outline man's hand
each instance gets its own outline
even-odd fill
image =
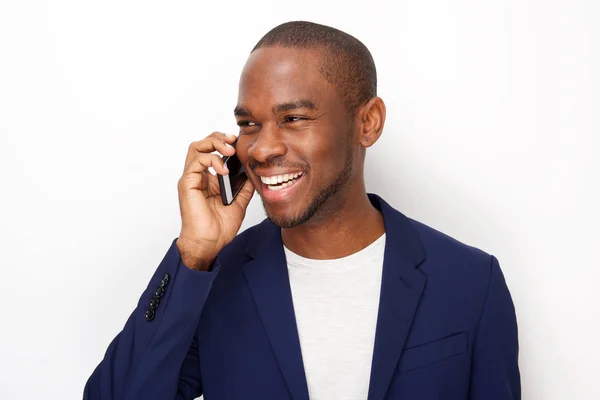
[[[209,269],[220,250],[226,245],[233,240],[239,229],[244,218],[246,209],[254,193],[254,188],[248,179],[230,206],[224,206],[221,199],[218,178],[210,173],[208,168],[212,167],[218,174],[225,175],[229,173],[224,164],[221,157],[217,154],[210,154],[215,150],[224,155],[234,155],[235,149],[230,145],[236,141],[236,135],[226,135],[217,131],[202,140],[191,144],[188,151],[184,171],[178,183],[178,191],[182,226],[180,234],[176,243],[182,258],[183,263],[189,268],[205,271]]]

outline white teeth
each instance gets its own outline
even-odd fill
[[[277,191],[282,189],[287,186],[291,184],[292,183],[285,183],[279,186],[274,186],[268,185],[267,188],[272,191]]]
[[[286,174],[268,177],[265,177],[261,176],[260,178],[263,183],[267,185],[275,185],[287,182],[293,179],[295,179],[302,175],[302,171],[297,173],[291,174]],[[277,190],[282,188],[285,187],[283,184],[279,186],[278,185]]]

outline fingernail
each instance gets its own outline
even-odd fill
[[[233,146],[228,143],[225,143],[225,146],[228,148],[233,148]]]

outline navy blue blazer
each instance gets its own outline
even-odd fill
[[[184,266],[175,244],[171,246],[123,329],[110,345],[104,358],[88,380],[84,392],[84,400],[150,400],[193,399],[203,393],[206,400],[262,399],[285,400],[309,400],[280,229],[267,220],[237,236],[219,255],[212,270],[208,272],[193,271]],[[372,364],[368,400],[440,400],[492,400],[520,399],[517,327],[514,306],[496,258],[459,242],[403,215],[377,196],[370,195],[371,202],[383,213],[386,235],[381,294]]]

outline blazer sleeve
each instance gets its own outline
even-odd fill
[[[110,344],[103,359],[94,371],[85,386],[83,398],[87,400],[186,399],[194,399],[202,394],[197,344],[194,334],[212,284],[220,268],[217,261],[210,272],[193,271],[183,264],[177,247],[173,242],[123,329]]]
[[[499,264],[496,258],[492,256],[490,278],[488,291],[474,342],[470,386],[470,400],[521,400],[520,375],[518,364],[518,331],[514,305]]]

